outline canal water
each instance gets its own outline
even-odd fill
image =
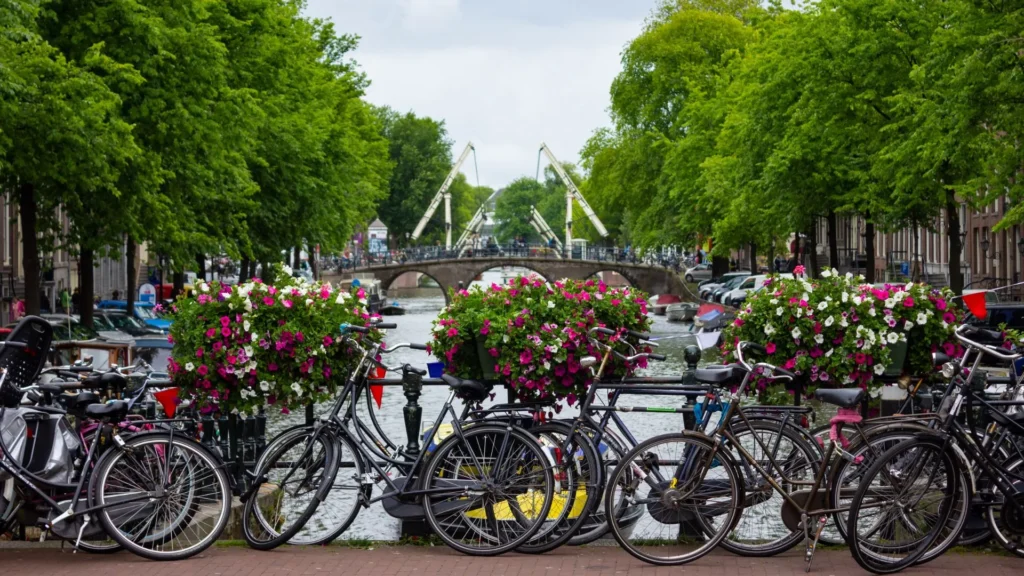
[[[429,341],[432,324],[444,306],[444,297],[438,288],[418,288],[406,290],[403,294],[392,294],[407,311],[405,315],[387,319],[396,321],[397,329],[389,330],[386,341],[390,344],[407,342],[424,343]],[[696,340],[687,334],[688,325],[667,322],[666,316],[652,316],[653,324],[651,332],[659,344],[658,352],[666,356],[666,362],[653,362],[639,375],[656,376],[679,375],[686,367],[683,354],[684,348]],[[356,520],[341,538],[348,539],[395,540],[400,537],[401,526],[399,521],[387,515],[379,503],[367,509],[361,509]],[[407,442],[402,408],[407,404],[399,386],[385,387],[381,410],[376,411],[381,426],[396,445],[403,445]],[[637,438],[641,441],[659,434],[682,429],[682,414],[622,413],[623,419]],[[429,427],[436,418],[448,395],[448,388],[441,386],[426,386],[419,401],[423,409],[423,427]],[[427,363],[436,360],[425,352],[407,349],[403,349],[382,358],[386,365],[398,367],[406,363],[425,368]],[[305,417],[297,411],[289,415],[271,412],[268,416],[268,439],[287,427],[302,423]],[[646,406],[678,406],[683,400],[676,396],[636,396],[619,401],[621,405]],[[502,272],[493,270],[484,273],[481,282],[485,285],[502,280]],[[316,405],[317,416],[330,410],[331,404]],[[504,402],[504,393],[499,391],[495,402]],[[570,416],[576,413],[572,410],[563,410],[562,416]],[[360,410],[365,411],[365,404],[361,402]]]

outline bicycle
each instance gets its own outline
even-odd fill
[[[366,391],[371,368],[385,367],[376,357],[403,348],[426,350],[423,344],[399,344],[385,350],[378,342],[365,349],[350,333],[369,334],[370,327],[342,326],[342,338],[360,357],[328,415],[314,424],[287,431],[269,444],[258,464],[252,489],[244,497],[243,534],[252,548],[270,549],[292,540],[313,518],[315,531],[302,537],[306,541],[327,542],[344,532],[354,519],[359,507],[382,501],[389,514],[400,517],[418,509],[431,528],[448,546],[469,555],[496,555],[521,546],[542,528],[554,498],[554,467],[541,444],[524,429],[509,422],[496,424],[481,422],[466,427],[451,405],[457,396],[472,403],[484,400],[490,389],[482,383],[444,375],[451,391],[426,438],[435,439],[445,417],[452,416],[452,434],[433,447],[414,454],[391,450],[361,421],[356,411],[359,395]],[[336,499],[328,505],[329,515],[314,515],[331,494],[355,495]],[[373,497],[371,488],[380,482],[387,485],[382,494]],[[426,372],[404,365],[402,373],[420,376]],[[260,492],[272,494],[271,503],[260,502]],[[284,504],[284,496],[298,497],[296,504]],[[404,476],[392,480],[389,472],[394,469]],[[342,417],[342,408],[350,399],[348,412]],[[391,324],[376,324],[376,328],[394,328]]]

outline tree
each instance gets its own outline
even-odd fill
[[[495,234],[499,242],[504,243],[521,236],[537,242],[540,238],[530,224],[531,206],[536,206],[548,196],[548,191],[543,184],[530,177],[522,177],[515,180],[505,187],[497,199],[494,214],[496,229]]]
[[[378,215],[388,228],[390,236],[402,242],[415,228],[452,167],[451,143],[443,123],[426,117],[417,117],[413,113],[399,114],[387,107],[377,110],[383,125],[382,135],[388,140],[389,154],[393,167],[388,187],[389,195],[379,204]],[[443,206],[441,216],[443,223]]]
[[[131,69],[117,64],[94,47],[83,50],[77,60],[70,60],[38,34],[36,4],[27,2],[8,2],[0,5],[0,22],[6,26],[6,33],[0,33],[0,141],[0,176],[4,188],[16,191],[11,197],[19,204],[26,292],[26,312],[37,315],[40,308],[40,285],[39,234],[48,231],[52,234],[59,229],[55,218],[58,206],[64,206],[70,212],[87,203],[93,204],[105,214],[127,196],[116,185],[141,153],[133,139],[131,126],[120,117],[122,99],[104,83],[104,78],[114,79],[126,85],[138,85],[140,79]],[[2,146],[5,141],[16,145]]]

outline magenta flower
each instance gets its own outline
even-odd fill
[[[268,364],[267,369],[270,372],[276,372],[278,369],[278,364],[272,362]]]
[[[212,346],[214,352],[217,353],[221,351],[223,347],[222,343],[218,341],[219,342],[214,342]]]
[[[197,373],[202,376],[203,376],[207,375],[208,371],[209,371],[207,366],[205,365],[200,365],[197,369]]]
[[[489,334],[490,327],[490,323],[491,324],[489,319],[485,319],[483,323],[483,325],[480,330],[480,335],[485,335]]]
[[[220,319],[220,323],[223,327],[227,327],[230,323],[230,318],[226,316],[222,316]]]
[[[952,324],[956,322],[956,318],[954,314],[951,312],[945,312],[943,315],[943,321],[947,323],[948,324]]]
[[[766,351],[768,355],[774,354],[776,350],[776,346],[774,343],[770,342],[766,345]]]
[[[531,363],[533,359],[532,351],[527,347],[520,355],[520,363],[524,365]]]
[[[325,335],[323,339],[323,346],[328,347],[332,345],[334,341],[332,337],[329,335]]]
[[[264,297],[263,300],[264,305],[269,306],[273,306],[274,302],[275,302],[273,298],[269,297]]]
[[[499,352],[497,348],[493,348],[489,349],[489,354],[493,357],[497,358],[499,356]]]
[[[204,352],[203,348],[198,348],[200,349],[197,349],[195,354],[197,358],[202,358],[204,354]]]
[[[229,337],[231,333],[230,329],[228,327],[224,327],[221,329],[221,333],[223,337]]]
[[[285,308],[291,308],[293,305],[292,301],[287,299],[283,301],[283,304]]]
[[[216,329],[214,328],[210,328],[206,333],[206,337],[211,339],[215,337],[216,333]]]
[[[938,310],[941,311],[945,311],[947,307],[947,304],[945,300],[941,298],[940,298],[935,301],[935,305]]]
[[[506,364],[503,368],[501,373],[505,376],[509,376],[511,373],[511,368],[509,364]]]
[[[855,356],[855,362],[858,364],[862,365],[866,363],[866,358],[867,358],[866,354],[862,353],[856,353]]]
[[[360,287],[356,294],[357,298],[362,299],[366,298],[366,293],[364,289]]]
[[[914,301],[912,297],[908,296],[903,300],[903,304],[904,306],[909,308],[914,306]]]
[[[618,306],[621,304],[621,300],[617,299],[612,299],[611,301],[611,305],[614,306]]]

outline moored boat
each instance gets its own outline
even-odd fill
[[[698,305],[694,303],[682,303],[671,304],[666,307],[666,312],[667,320],[671,322],[687,322],[693,320],[698,309]]]
[[[404,315],[406,311],[399,303],[397,299],[389,304],[383,304],[379,310],[379,314],[383,316],[395,316]]]
[[[653,308],[655,315],[663,316],[666,315],[666,308],[670,305],[680,303],[681,299],[679,296],[670,294],[662,294],[657,296],[654,301]]]

